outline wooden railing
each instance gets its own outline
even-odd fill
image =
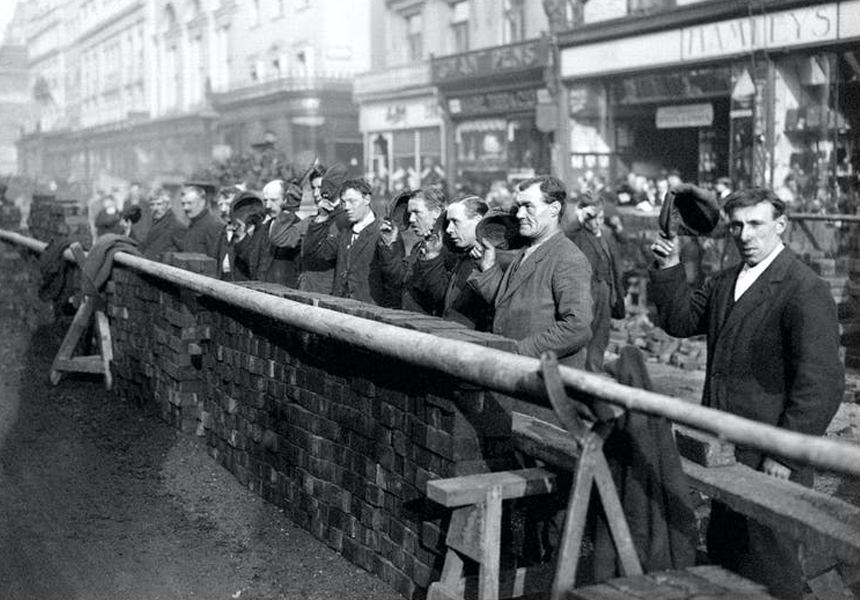
[[[117,253],[114,260],[123,266],[301,329],[438,371],[488,389],[543,404],[547,403],[545,388],[539,373],[539,360],[368,320],[338,312],[294,302],[125,253]],[[624,386],[597,375],[562,366],[559,371],[567,393],[573,397],[587,396],[630,410],[650,413],[712,434],[724,440],[819,468],[860,477],[860,447],[846,442],[792,432],[661,394]],[[0,229],[0,239],[41,253],[47,245],[41,241]]]

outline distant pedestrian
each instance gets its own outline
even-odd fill
[[[220,238],[225,226],[223,222],[210,210],[205,191],[200,187],[189,185],[183,189],[181,201],[181,205],[189,221],[188,227],[180,243],[180,249],[185,252],[201,253],[217,260],[218,256],[218,247]]]

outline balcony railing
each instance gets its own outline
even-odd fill
[[[261,81],[256,81],[249,79],[233,83],[226,90],[216,88],[212,91],[214,99],[218,102],[230,103],[262,97],[274,94],[305,91],[332,90],[351,91],[354,74],[311,74],[309,75],[293,75]]]
[[[431,82],[431,73],[430,60],[412,63],[392,67],[382,70],[358,74],[355,79],[354,92],[355,96],[364,96],[412,87],[429,86]]]

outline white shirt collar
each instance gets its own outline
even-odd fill
[[[376,219],[375,215],[372,210],[369,210],[361,221],[357,222],[352,225],[352,230],[354,234],[359,234]]]
[[[734,297],[736,302],[755,282],[772,263],[786,246],[780,241],[767,257],[757,264],[753,266],[745,264],[739,273],[735,284]]]

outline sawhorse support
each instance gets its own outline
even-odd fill
[[[453,512],[446,539],[448,548],[440,581],[431,585],[427,600],[447,600],[471,597],[470,589],[462,575],[465,557],[478,562],[477,599],[484,600],[513,597],[545,590],[554,568],[550,565],[527,569],[518,569],[501,580],[515,583],[500,585],[500,555],[502,500],[556,491],[555,475],[541,468],[474,475],[428,482],[428,497],[445,506],[458,508]],[[542,358],[542,374],[551,403],[570,434],[571,449],[578,457],[573,468],[574,477],[550,594],[551,600],[560,600],[574,585],[591,492],[595,485],[604,508],[623,572],[627,575],[640,575],[642,570],[608,465],[602,451],[603,437],[583,422],[578,414],[590,414],[590,410],[565,395],[554,354]],[[536,580],[538,587],[527,585],[530,580]],[[536,570],[541,572],[541,576],[534,576]]]
[[[64,374],[73,372],[103,374],[107,390],[112,388],[112,377],[110,369],[110,363],[112,359],[112,342],[108,320],[103,310],[97,305],[98,299],[85,294],[51,366],[50,377],[52,384],[57,385]],[[100,354],[73,357],[72,355],[82,338],[89,330],[90,322],[94,322],[96,339]],[[69,247],[78,265],[82,270],[86,258],[80,243],[75,242]]]

